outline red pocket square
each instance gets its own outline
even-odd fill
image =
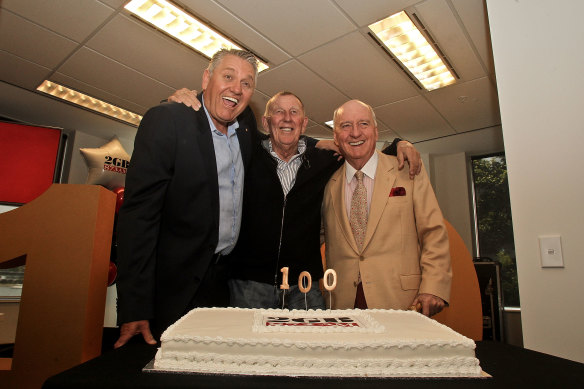
[[[404,196],[406,195],[406,191],[404,187],[393,187],[390,192],[389,197],[398,196]]]

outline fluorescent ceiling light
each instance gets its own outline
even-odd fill
[[[143,116],[141,116],[85,94],[47,80],[45,80],[42,84],[37,87],[38,91],[45,93],[69,102],[89,109],[119,120],[138,126]]]
[[[325,125],[330,128],[333,129],[334,129],[334,121],[332,120],[328,120],[330,121],[325,122]]]
[[[406,13],[402,11],[368,26],[377,37],[423,86],[427,90],[432,90],[453,84],[456,80],[452,73],[430,43],[426,39]]]
[[[124,6],[128,10],[143,20],[184,43],[209,58],[216,52],[222,48],[230,49],[232,48],[241,50],[242,48],[181,9],[177,7],[165,0],[133,0]],[[260,72],[268,68],[268,65],[263,62],[258,60],[258,71]]]

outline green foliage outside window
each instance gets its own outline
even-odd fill
[[[505,306],[516,307],[520,306],[512,222],[506,162],[504,155],[498,155],[473,159],[472,163],[476,204],[478,231],[478,240],[479,254],[481,258],[490,258],[501,263],[501,281]]]

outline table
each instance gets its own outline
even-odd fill
[[[421,378],[335,378],[251,376],[187,374],[178,374],[142,372],[142,368],[154,357],[157,347],[147,345],[137,338],[122,348],[115,350],[107,350],[99,357],[49,378],[41,389],[121,389],[214,388],[226,388],[235,387],[239,389],[284,388],[333,388],[337,389],[352,388],[486,388],[522,387],[541,388],[584,388],[584,364],[579,363],[522,348],[491,341],[477,342],[476,354],[480,361],[482,369],[493,378],[443,378],[439,379]]]

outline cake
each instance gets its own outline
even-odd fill
[[[346,377],[481,377],[479,362],[475,355],[475,342],[443,325],[414,311],[380,310],[321,310],[297,311],[229,308],[196,308],[168,328],[161,337],[161,344],[154,361],[154,370],[226,374]]]

